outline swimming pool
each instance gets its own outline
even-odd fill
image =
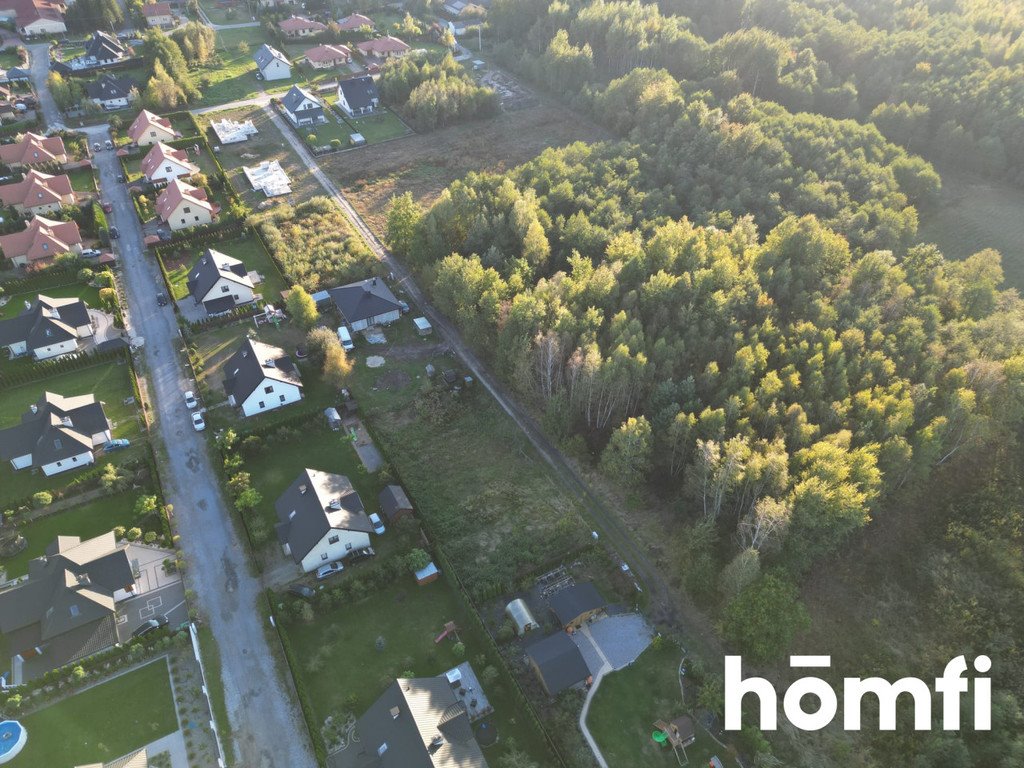
[[[6,763],[14,758],[23,748],[27,740],[27,732],[21,724],[15,721],[2,721],[0,724],[0,764]]]

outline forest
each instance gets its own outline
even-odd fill
[[[757,765],[891,766],[897,758],[916,768],[1020,765],[1024,749],[1021,582],[1020,468],[1014,450],[1024,414],[1024,304],[1004,283],[1001,254],[987,249],[955,262],[918,237],[919,211],[935,204],[942,182],[931,161],[1024,183],[1024,72],[1021,4],[992,2],[842,3],[831,0],[627,3],[494,0],[489,18],[502,63],[618,135],[618,140],[552,149],[504,174],[473,173],[453,183],[427,211],[407,195],[394,199],[387,225],[387,243],[423,277],[434,300],[569,452],[583,458],[625,497],[650,500],[677,518],[670,545],[683,588],[717,619],[724,640],[757,664],[772,666],[813,629],[802,596],[834,564],[867,547],[873,524],[912,531],[931,502],[931,522],[895,556],[914,558],[902,571],[933,601],[902,609],[916,621],[904,644],[922,660],[992,642],[998,648],[1000,733],[987,738],[901,733],[869,740],[855,762],[844,739],[813,745],[749,734],[744,746]],[[894,651],[892,642],[859,650],[904,675],[921,671]],[[944,624],[958,621],[978,629],[977,640]],[[958,595],[938,574],[949,573],[969,597]],[[926,503],[934,487],[950,491]],[[993,501],[1005,486],[1006,505]]]
[[[397,109],[418,131],[428,131],[476,118],[492,117],[498,113],[498,101],[494,90],[476,84],[461,65],[449,53],[436,64],[427,59],[419,60],[407,57],[388,61],[382,68],[378,86],[384,103]]]

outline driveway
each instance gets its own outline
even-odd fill
[[[45,125],[51,129],[60,129],[64,127],[59,110],[46,82],[49,74],[49,43],[40,43],[26,46],[30,56],[30,77],[38,99]]]
[[[163,284],[155,260],[145,253],[141,228],[125,185],[116,181],[121,167],[113,151],[103,150],[94,157],[104,198],[114,204],[110,217],[122,232],[118,243],[133,331],[146,339],[143,360],[151,381],[152,411],[157,425],[153,432],[171,459],[160,466],[167,501],[173,505],[175,519],[189,563],[188,582],[197,594],[198,605],[221,648],[222,681],[239,764],[251,768],[271,768],[280,762],[280,734],[289,734],[288,764],[300,768],[316,765],[291,685],[282,685],[275,658],[268,643],[258,604],[263,598],[259,582],[250,574],[247,552],[229,519],[231,514],[222,497],[204,437],[193,430],[180,394],[196,385],[186,379],[177,353],[181,343],[172,306],[159,307],[154,299]],[[107,126],[86,128],[91,141],[110,139]]]
[[[159,615],[167,616],[172,627],[185,623],[189,618],[184,593],[185,589],[180,574],[164,572],[163,565],[164,559],[174,559],[174,551],[129,542],[126,552],[136,577],[137,596],[118,604],[117,630],[119,643],[130,639],[132,632],[144,622]]]

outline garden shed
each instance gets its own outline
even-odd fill
[[[416,317],[414,322],[418,335],[425,336],[432,334],[432,327],[429,321],[424,317]]]
[[[515,626],[517,635],[522,636],[531,630],[539,628],[539,624],[536,620],[529,607],[522,598],[518,598],[506,604],[505,613]]]
[[[329,407],[324,410],[324,413],[327,424],[332,431],[339,431],[342,426],[342,420],[338,410],[334,407]]]

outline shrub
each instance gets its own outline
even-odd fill
[[[408,569],[414,573],[423,569],[431,562],[431,556],[421,548],[413,548],[406,556],[406,562]]]
[[[128,529],[126,533],[126,538],[130,541],[137,541],[142,535],[142,530],[136,527]]]
[[[466,648],[463,642],[460,641],[455,643],[452,647],[452,651],[454,655],[458,658],[463,658],[466,652]]]
[[[144,534],[143,542],[150,545],[154,544],[157,538],[157,533],[153,531],[149,531]]]
[[[40,491],[32,495],[32,502],[34,507],[39,508],[48,506],[53,502],[53,497],[51,493],[47,491]]]
[[[126,530],[126,526],[116,526],[113,530],[117,539],[124,538]]]

